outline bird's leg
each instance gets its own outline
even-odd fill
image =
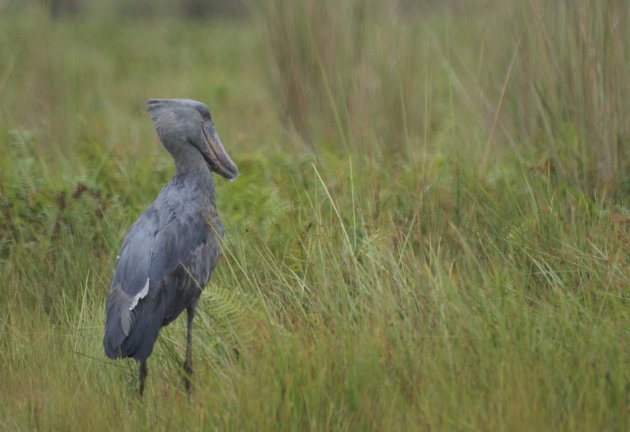
[[[139,393],[142,398],[144,392],[145,382],[148,372],[146,359],[144,359],[139,361],[139,378],[140,380]]]
[[[187,308],[187,333],[186,354],[184,364],[183,366],[184,370],[184,383],[186,392],[190,400],[191,397],[191,379],[193,371],[192,368],[192,326],[196,308],[197,304],[197,300]]]

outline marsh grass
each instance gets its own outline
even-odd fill
[[[588,1],[553,3],[533,0],[517,4],[501,2],[452,2],[451,8],[432,8],[395,1],[354,0],[341,3],[326,0],[291,2],[278,0],[264,3],[262,26],[268,48],[269,75],[279,100],[279,111],[309,144],[318,139],[339,141],[362,152],[401,151],[411,158],[418,146],[429,146],[441,132],[473,154],[481,145],[483,168],[489,159],[508,151],[525,161],[534,156],[547,159],[533,163],[547,164],[557,180],[608,193],[628,192],[629,91],[628,82],[628,10],[622,1],[608,0],[594,4]]]
[[[628,19],[628,7],[622,2],[611,0],[594,3],[586,1],[550,3],[535,0],[530,2],[518,18],[522,47],[517,62],[514,90],[511,95],[514,115],[517,128],[526,134],[530,143],[548,152],[552,170],[557,171],[558,177],[587,187],[614,188],[622,182],[627,182],[630,127],[627,120],[630,110],[628,76],[630,69],[627,59],[630,31],[624,24]]]
[[[87,17],[53,22],[38,8],[9,10],[0,33],[0,272],[0,363],[0,428],[8,430],[214,430],[624,430],[628,427],[630,239],[627,179],[627,135],[623,84],[612,79],[629,66],[620,26],[607,33],[615,2],[601,2],[596,15],[587,19],[565,2],[534,23],[535,9],[548,7],[534,0],[517,9],[489,4],[476,12],[465,6],[417,9],[410,4],[355,0],[335,10],[333,2],[272,2],[249,21],[211,22],[149,21]],[[106,360],[101,346],[104,304],[115,256],[127,228],[173,173],[169,157],[156,140],[141,104],[155,95],[192,97],[209,102],[223,140],[243,173],[235,183],[217,180],[218,206],[226,227],[223,258],[202,297],[194,333],[195,394],[191,404],[183,392],[180,367],[184,350],[184,319],[163,330],[150,361],[147,394],[138,400],[135,363]],[[565,51],[556,70],[544,61],[572,39],[573,11],[611,46],[581,60]],[[583,104],[571,98],[591,98],[570,90],[591,82],[584,69],[599,65],[608,78],[591,83],[602,103]],[[551,73],[580,71],[574,83],[549,79]],[[547,24],[555,12],[563,24],[557,32]],[[544,27],[536,36],[519,32],[528,25]],[[540,35],[548,57],[534,57]],[[612,167],[604,180],[596,174],[603,163]],[[581,120],[607,116],[606,125]]]

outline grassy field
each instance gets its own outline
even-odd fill
[[[111,9],[55,20],[36,3],[13,3],[0,17],[0,430],[351,430],[591,430],[622,431],[630,428],[630,54],[630,27],[627,3],[618,0],[449,2],[447,7],[434,2],[276,0],[253,6],[248,16],[187,21],[161,14],[132,19]],[[191,403],[184,394],[180,371],[184,352],[185,320],[181,318],[163,330],[149,363],[148,387],[143,401],[137,395],[137,365],[132,361],[108,361],[102,347],[105,301],[116,256],[126,230],[173,174],[172,161],[154,134],[143,104],[150,97],[191,97],[208,103],[224,143],[242,173],[234,183],[217,178],[217,201],[226,229],[223,258],[204,292],[194,330],[194,395]]]

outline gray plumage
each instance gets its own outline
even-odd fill
[[[143,392],[146,375],[146,360],[151,354],[160,329],[174,320],[185,308],[188,312],[188,331],[186,360],[184,364],[186,390],[190,392],[192,322],[196,305],[202,290],[209,280],[220,254],[219,240],[223,235],[223,227],[216,211],[212,172],[216,172],[229,179],[234,179],[238,174],[238,170],[225,151],[215,130],[207,107],[199,102],[183,99],[150,100],[147,106],[160,140],[174,158],[176,169],[175,175],[162,190],[152,205],[142,213],[127,234],[120,252],[107,300],[104,346],[108,358],[131,357],[140,362],[140,392]]]

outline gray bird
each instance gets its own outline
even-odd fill
[[[166,184],[153,203],[139,217],[127,234],[120,252],[107,300],[104,345],[107,356],[111,358],[131,357],[139,361],[140,394],[143,394],[147,372],[147,359],[151,354],[160,329],[174,320],[183,310],[187,310],[187,340],[184,367],[184,382],[186,391],[190,396],[190,380],[192,373],[192,324],[202,288],[207,284],[220,255],[220,239],[223,235],[223,227],[215,207],[213,171],[230,180],[237,177],[238,169],[226,152],[215,129],[209,110],[203,103],[186,99],[153,99],[148,101],[147,108],[161,142],[175,160],[175,176]]]

